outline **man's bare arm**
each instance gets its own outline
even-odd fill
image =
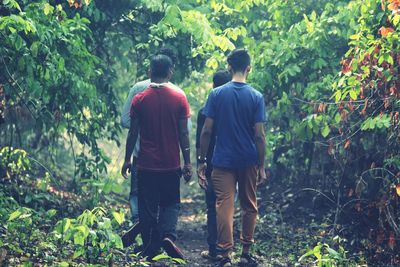
[[[192,174],[192,169],[190,157],[190,147],[189,136],[188,123],[188,119],[181,119],[178,126],[179,128],[179,137],[180,145],[184,161],[184,165],[182,170],[183,174],[183,176],[186,182],[190,181],[191,178],[193,173]]]
[[[199,183],[200,185],[203,189],[207,189],[208,184],[207,181],[205,174],[207,165],[205,161],[207,153],[211,139],[213,130],[214,120],[210,118],[206,118],[201,134],[200,139],[200,153],[199,157],[201,161],[202,162],[198,164],[198,169],[197,171],[199,179]]]
[[[206,118],[201,134],[200,139],[200,156],[203,160],[206,157],[209,146],[211,140],[213,129],[214,124],[214,120],[211,118]]]
[[[139,120],[137,119],[131,119],[130,123],[130,127],[127,138],[126,144],[125,161],[121,171],[122,175],[126,178],[126,172],[129,168],[129,172],[131,169],[131,157],[136,143],[138,138],[139,130]]]
[[[190,155],[190,145],[189,138],[188,123],[188,119],[183,119],[179,120],[179,140],[182,153],[185,165],[187,164],[191,164]]]
[[[266,178],[265,171],[265,153],[266,149],[265,134],[264,125],[261,121],[260,123],[256,123],[255,128],[255,143],[257,151],[258,158],[257,163],[260,173],[259,182],[262,183],[264,182]]]

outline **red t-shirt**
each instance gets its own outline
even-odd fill
[[[132,101],[130,117],[139,119],[140,135],[140,148],[136,166],[140,170],[163,171],[176,170],[180,168],[180,156],[179,133],[178,124],[180,119],[190,118],[190,110],[188,102],[184,93],[180,90],[176,88],[171,88],[164,86],[155,88],[151,86],[135,96]]]

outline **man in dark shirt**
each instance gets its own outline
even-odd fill
[[[206,117],[200,140],[200,153],[198,169],[199,179],[207,187],[206,168],[208,147],[215,127],[216,131],[216,142],[212,161],[213,165],[212,180],[217,199],[216,203],[217,219],[218,247],[223,257],[218,264],[219,267],[233,266],[230,259],[230,252],[233,248],[233,231],[234,197],[237,183],[242,213],[242,229],[240,237],[242,244],[242,253],[240,257],[240,264],[244,266],[257,266],[257,261],[250,253],[250,248],[254,241],[254,233],[258,212],[256,194],[257,184],[265,182],[266,178],[264,163],[265,157],[265,142],[264,123],[266,119],[264,98],[262,94],[246,83],[247,76],[251,69],[250,64],[250,57],[245,49],[237,49],[228,56],[228,68],[232,74],[232,81],[213,90],[210,94],[203,112]]]
[[[131,123],[126,145],[125,161],[121,172],[126,177],[126,172],[132,168],[132,154],[140,130],[140,148],[136,164],[138,172],[138,194],[139,218],[144,251],[142,255],[151,259],[159,253],[161,245],[170,257],[177,258],[183,258],[182,253],[174,243],[176,239],[176,226],[178,218],[180,198],[180,178],[181,174],[179,149],[181,149],[184,161],[184,166],[182,170],[185,180],[189,180],[192,175],[187,122],[190,115],[189,104],[183,92],[172,87],[168,82],[172,74],[172,60],[166,55],[157,55],[152,58],[150,72],[151,83],[148,88],[133,98],[131,109]],[[163,227],[159,227],[160,223]]]
[[[216,247],[217,243],[217,233],[216,210],[216,198],[213,186],[211,181],[212,163],[212,159],[215,143],[215,131],[211,138],[210,143],[207,154],[207,163],[206,176],[208,183],[208,187],[203,184],[201,179],[199,179],[199,183],[201,187],[205,190],[206,204],[207,210],[207,225],[208,235],[207,240],[209,247],[208,251],[202,251],[200,256],[213,260],[218,260]],[[196,142],[196,149],[197,157],[201,156],[200,155],[200,137],[201,133],[206,117],[203,113],[203,108],[201,108],[198,113],[197,121]],[[228,82],[232,79],[232,75],[228,71],[224,70],[223,72],[222,70],[215,73],[213,77],[213,88],[221,86]]]

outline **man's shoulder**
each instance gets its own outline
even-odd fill
[[[141,100],[148,95],[150,91],[145,89],[150,88],[147,86],[145,87],[140,90],[136,90],[133,97],[133,101],[136,102],[134,101],[139,101]]]
[[[253,87],[250,85],[248,85],[250,92],[254,95],[258,97],[263,97],[262,93],[261,92],[257,90]]]
[[[227,92],[231,92],[232,84],[233,83],[229,82],[225,84],[220,86],[213,89],[212,88],[211,95],[217,95],[221,93]]]
[[[186,96],[185,92],[178,86],[170,82],[168,82],[168,88],[169,88],[177,92],[178,93],[183,95]]]
[[[131,87],[130,92],[132,92],[136,94],[141,92],[148,88],[150,84],[150,80],[148,79],[146,80],[140,81],[136,83]]]

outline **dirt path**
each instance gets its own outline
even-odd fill
[[[178,244],[182,249],[185,255],[187,262],[187,266],[199,266],[206,267],[213,266],[212,262],[202,258],[200,252],[207,249],[208,245],[206,240],[207,234],[205,208],[205,204],[203,200],[199,198],[191,199],[186,199],[182,199],[181,214],[178,224],[178,233],[179,239]]]
[[[178,239],[177,244],[182,250],[185,256],[187,263],[184,267],[194,267],[198,266],[205,267],[210,267],[215,266],[214,262],[205,259],[200,256],[201,251],[208,249],[207,238],[206,215],[206,206],[203,193],[196,192],[194,197],[184,193],[185,197],[181,198],[181,210],[178,222]],[[258,255],[259,263],[258,267],[267,267],[290,266],[285,264],[267,264],[265,257]],[[238,234],[238,230],[235,233],[235,243],[239,245]],[[237,266],[237,253],[233,260],[234,262],[233,266]],[[240,219],[236,215],[236,223]],[[235,223],[235,230],[238,225]]]

